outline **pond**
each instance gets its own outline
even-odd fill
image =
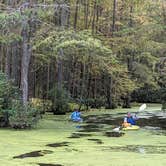
[[[138,111],[138,107],[134,107],[130,109],[102,110],[96,110],[88,112],[83,112],[84,122],[82,123],[74,123],[68,120],[70,114],[54,116],[50,114],[45,115],[38,125],[33,129],[20,131],[8,129],[0,129],[1,140],[0,160],[2,166],[23,166],[21,165],[28,166],[141,166],[139,165],[148,166],[166,166],[166,112],[160,111],[160,105],[148,105],[148,109],[146,111],[138,113],[139,119],[137,123],[140,127],[140,129],[136,131],[125,131],[118,133],[113,132],[112,129],[120,125],[127,111],[134,112]]]

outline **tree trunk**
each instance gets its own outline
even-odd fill
[[[3,71],[3,45],[0,45],[0,71]]]
[[[5,73],[7,77],[7,79],[10,79],[10,56],[9,45],[7,45],[6,48],[6,53],[5,66]]]
[[[116,29],[116,24],[115,26],[116,22],[116,18],[117,6],[117,0],[114,0],[113,3],[113,12],[112,25],[112,35],[114,33]]]
[[[11,77],[13,80],[15,85],[18,85],[18,81],[17,77],[18,73],[18,60],[19,62],[17,47],[17,42],[14,42],[12,48],[12,58],[11,63],[12,61],[11,68]]]
[[[130,9],[130,22],[129,23],[130,27],[133,27],[133,21],[132,17],[133,11],[133,6],[131,4]]]
[[[74,28],[76,31],[77,26],[77,22],[78,12],[79,0],[77,0],[76,3],[75,11],[74,22]]]
[[[127,94],[124,99],[123,106],[121,107],[126,108],[131,108],[130,98],[130,94]]]
[[[94,34],[95,25],[96,15],[96,2],[97,4],[96,0],[94,2],[93,16],[92,23],[92,34]]]
[[[57,78],[58,88],[59,90],[62,89],[62,64],[63,50],[61,47],[58,55],[57,65],[58,69],[57,67],[57,72],[58,80]]]
[[[116,107],[115,103],[113,103],[112,88],[113,82],[112,81],[112,77],[110,76],[109,75],[107,80],[106,81],[107,87],[106,91],[108,92],[106,92],[107,106],[106,108],[108,109],[112,109],[116,108]]]
[[[50,85],[50,61],[47,66],[47,86],[46,84],[47,88],[46,97],[48,100],[49,95]]]
[[[165,26],[166,24],[166,5],[165,0],[162,0],[162,10],[163,22]]]
[[[22,98],[23,104],[26,105],[28,101],[28,73],[30,60],[31,54],[31,46],[29,42],[29,37],[31,37],[27,35],[29,35],[28,30],[28,24],[24,25],[22,32],[22,36],[23,40],[22,45],[22,52],[23,50],[22,54],[21,67],[21,82]]]
[[[85,0],[84,9],[84,26],[86,30],[88,28],[88,24],[89,10],[89,0]]]
[[[86,65],[84,61],[82,67],[81,78],[82,82],[81,87],[80,97],[82,100],[84,95],[85,97],[84,91],[85,93],[85,71],[86,73],[85,69],[86,71]]]

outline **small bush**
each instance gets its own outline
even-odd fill
[[[24,106],[20,101],[15,101],[12,106],[12,109],[8,111],[9,117],[9,123],[12,128],[24,129],[25,128],[30,128],[36,124],[40,118],[40,112],[37,110],[33,108],[29,105]]]
[[[9,119],[8,110],[11,110],[12,104],[13,99],[19,99],[19,94],[20,92],[17,87],[16,87],[12,85],[12,81],[11,80],[7,80],[7,78],[4,74],[0,72],[0,126],[3,127],[7,127],[9,124]]]
[[[69,111],[69,107],[68,100],[69,102],[69,97],[66,91],[62,88],[63,89],[59,89],[57,87],[53,88],[50,92],[50,96],[52,103],[52,110],[54,114],[64,114]]]
[[[35,124],[36,124],[40,117],[40,111],[37,111],[37,109],[35,109],[30,105],[28,105],[24,106],[21,101],[20,92],[17,87],[13,86],[11,80],[7,80],[6,76],[2,73],[0,71],[0,125],[1,127],[5,127],[10,126],[14,128],[27,128],[31,127]]]
[[[41,111],[39,112],[42,114],[44,114],[46,112],[50,112],[52,107],[52,102],[50,100],[46,100],[37,98],[32,98],[30,101],[31,104],[33,108],[34,108]]]
[[[164,111],[166,111],[166,102],[162,102],[162,106],[161,110]]]
[[[100,98],[97,98],[95,99],[92,98],[88,100],[88,103],[91,108],[97,108],[97,109],[102,107],[102,105],[103,107],[105,103],[104,99]]]
[[[9,109],[11,106],[13,98],[14,99],[18,99],[19,97],[19,93],[20,93],[17,87],[13,86],[11,81],[7,80],[6,76],[4,76],[6,75],[0,72],[0,110],[5,109]]]
[[[69,111],[73,111],[76,107],[78,109],[79,108],[79,104],[72,102],[70,102],[68,103],[69,107]]]

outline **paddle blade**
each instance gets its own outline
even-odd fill
[[[142,104],[139,109],[139,111],[144,111],[147,107],[147,105],[146,104]]]
[[[116,127],[118,128],[114,128],[113,131],[115,132],[119,132],[120,131],[120,127]]]

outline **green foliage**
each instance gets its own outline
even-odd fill
[[[39,110],[41,114],[45,114],[43,113],[47,112],[51,111],[52,107],[52,102],[50,100],[35,98],[31,98],[30,103],[34,109],[35,108],[37,110]]]
[[[7,78],[4,73],[0,73],[0,112],[2,116],[3,121],[2,123],[4,124],[0,124],[2,126],[7,126],[9,125],[14,128],[29,128],[36,124],[39,119],[40,115],[40,111],[39,111],[36,109],[35,109],[31,107],[33,106],[29,105],[24,106],[21,101],[20,99],[19,90],[15,87],[13,86],[11,81],[7,80]]]
[[[29,105],[24,106],[20,101],[17,101],[13,102],[11,110],[8,110],[9,118],[9,123],[11,127],[17,129],[21,129],[30,128],[36,124],[40,118],[40,112],[37,110],[31,107],[33,106]]]
[[[132,99],[132,101],[136,101],[142,103],[157,103],[161,101],[159,100],[161,100],[159,96],[160,96],[160,90],[153,86],[148,84],[145,84],[144,86],[137,89],[133,91],[131,95]]]
[[[159,92],[159,93],[161,100],[162,106],[162,110],[166,110],[166,88],[161,88]]]
[[[87,107],[94,108],[98,109],[105,106],[105,99],[103,98],[98,98],[92,99],[94,98],[88,98],[90,99],[86,99],[85,104]]]
[[[44,52],[45,53],[47,57],[46,59],[47,59],[51,56],[52,58],[57,56],[59,53],[60,48],[62,48],[64,52],[65,56],[73,55],[78,56],[80,56],[81,59],[85,59],[89,56],[95,57],[96,59],[100,57],[98,56],[104,56],[108,57],[108,56],[112,55],[112,53],[111,49],[103,45],[101,41],[92,37],[90,33],[87,31],[83,31],[76,33],[75,32],[71,30],[59,31],[54,30],[54,31],[49,32],[46,37],[39,36],[39,38],[36,38],[36,40],[33,48],[35,52],[35,53],[39,54]]]
[[[52,110],[54,113],[55,114],[64,114],[64,113],[69,111],[69,97],[66,91],[62,88],[58,88],[58,86],[55,86],[50,92],[50,96],[49,96],[52,102]]]
[[[0,13],[0,33],[1,31],[0,39],[0,43],[5,44],[12,43],[14,41],[18,41],[18,42],[22,40],[21,36],[20,31],[21,22],[23,18],[21,16],[20,12],[14,12],[10,14],[3,12],[5,13]]]
[[[69,105],[69,110],[72,111],[75,109],[79,109],[79,104],[74,102],[70,102],[68,103]]]
[[[166,111],[166,102],[162,102],[162,110],[165,111]]]
[[[11,106],[13,98],[14,99],[18,99],[19,95],[19,91],[18,88],[13,86],[11,81],[8,81],[6,76],[4,76],[6,75],[0,72],[0,110],[5,109],[9,109]]]
[[[160,60],[164,55],[166,51],[165,24],[165,5],[164,1],[158,1],[151,0],[147,1],[139,0],[122,0],[118,1],[102,0],[88,0],[84,1],[66,0],[57,1],[45,0],[46,1],[39,0],[29,3],[32,5],[23,4],[19,1],[15,2],[12,8],[10,3],[6,1],[1,2],[3,10],[0,13],[0,46],[2,46],[2,63],[1,68],[5,68],[5,56],[8,50],[14,45],[18,45],[18,50],[22,47],[21,39],[23,27],[28,25],[28,45],[33,47],[32,55],[34,59],[32,59],[33,69],[28,71],[35,71],[35,89],[33,94],[37,94],[38,99],[44,97],[49,93],[44,91],[52,88],[51,96],[53,104],[53,111],[64,112],[67,110],[67,105],[62,103],[68,103],[67,94],[61,89],[53,88],[57,82],[56,81],[57,68],[58,62],[62,61],[62,83],[69,93],[74,99],[78,98],[83,100],[84,105],[95,107],[102,105],[102,101],[95,101],[100,97],[107,102],[103,103],[108,105],[109,102],[115,105],[121,104],[122,100],[130,97],[130,93],[134,92],[133,100],[140,101],[143,97],[145,101],[157,102],[162,100],[157,97],[158,89],[165,87],[165,76],[160,74],[161,70],[156,69],[156,65],[161,66]],[[0,108],[10,109],[13,93],[8,84],[0,85],[0,90],[5,89],[0,94]],[[43,112],[49,106],[45,106],[44,102],[39,102],[34,106]],[[115,30],[112,32],[112,24],[113,16],[115,16]],[[62,5],[69,5],[68,11],[63,10]],[[60,26],[65,19],[68,22],[66,26]],[[14,8],[22,4],[20,11]],[[49,79],[47,83],[42,82],[46,77]],[[27,21],[33,24],[29,28]],[[21,51],[18,51],[20,55],[17,57],[21,57]],[[11,71],[13,70],[12,65],[10,65]],[[55,7],[56,2],[59,5]],[[114,5],[117,8],[114,10]],[[68,14],[70,11],[70,17]],[[163,67],[162,72],[164,73]]]

